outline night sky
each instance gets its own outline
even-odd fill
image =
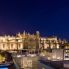
[[[0,1],[0,35],[9,34],[14,34],[19,32],[23,32],[25,29],[27,32],[34,33],[35,33],[35,31],[39,30],[42,36],[54,35],[58,36],[62,38],[66,38],[69,39],[69,0],[4,0]]]

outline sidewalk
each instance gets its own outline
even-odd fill
[[[39,63],[39,69],[55,69],[47,65],[40,62]]]

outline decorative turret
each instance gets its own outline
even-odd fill
[[[39,39],[40,34],[39,31],[36,31],[36,35]]]
[[[23,36],[25,39],[26,33],[24,29]]]
[[[21,37],[20,31],[17,35],[19,37]]]

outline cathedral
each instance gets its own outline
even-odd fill
[[[56,48],[57,49],[62,48],[65,43],[67,43],[67,41],[65,40],[61,41],[63,40],[56,38],[58,37],[53,36],[55,37],[41,37],[39,31],[35,31],[37,32],[35,34],[31,34],[24,31],[23,33],[19,33],[14,36],[9,36],[11,35],[6,36],[8,35],[2,36],[0,36],[0,50],[8,51],[12,51],[23,50],[29,50],[30,52],[33,51],[37,50],[35,51],[40,50],[45,50],[50,48],[51,49],[55,49]]]

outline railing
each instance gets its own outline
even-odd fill
[[[16,69],[20,69],[19,64],[18,64],[12,54],[14,64],[16,68]]]

